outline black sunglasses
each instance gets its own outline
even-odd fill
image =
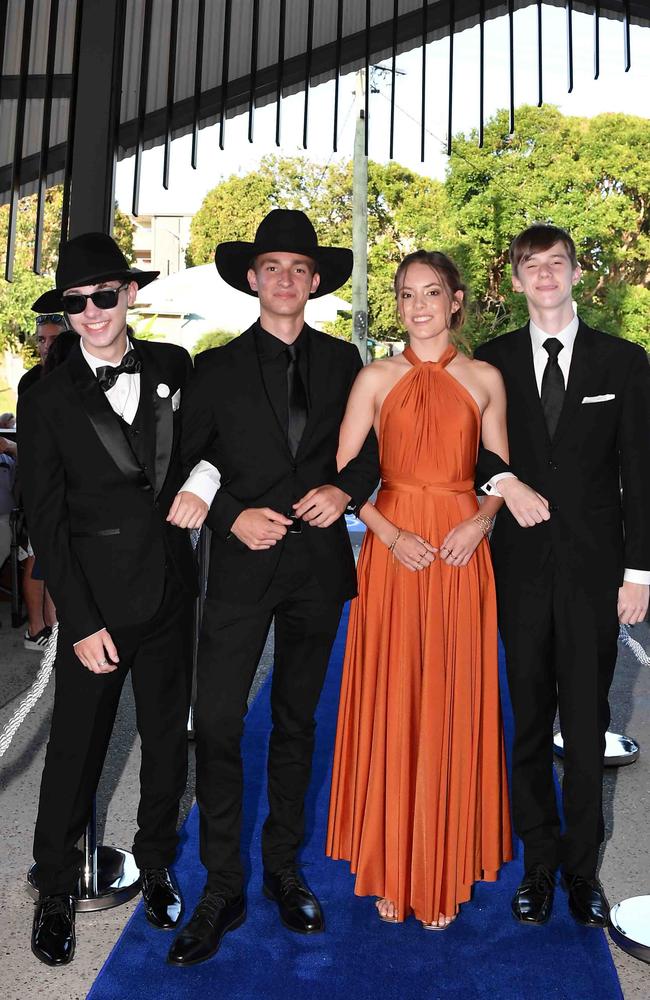
[[[42,325],[51,323],[59,325],[66,325],[66,323],[64,315],[60,313],[52,313],[48,314],[44,314],[36,316],[35,322],[37,327]]]
[[[128,287],[128,282],[116,288],[112,288],[102,289],[89,294],[77,293],[65,294],[61,296],[61,300],[64,310],[69,314],[79,314],[85,311],[87,300],[91,299],[94,305],[100,309],[112,309],[117,305],[120,292]]]

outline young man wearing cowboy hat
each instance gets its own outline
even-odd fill
[[[268,779],[269,814],[262,835],[265,895],[277,903],[282,922],[291,930],[306,934],[324,930],[319,902],[299,873],[296,860],[304,835],[304,801],[310,776],[317,705],[344,601],[357,593],[354,561],[343,515],[347,505],[364,503],[379,479],[377,442],[371,434],[358,457],[339,472],[336,463],[339,428],[353,381],[362,364],[356,347],[311,328],[303,321],[307,299],[332,292],[347,280],[352,270],[352,251],[319,245],[312,223],[301,211],[275,210],[268,214],[259,227],[254,242],[220,243],[215,259],[218,272],[231,286],[260,299],[260,320],[228,345],[199,354],[184,409],[183,450],[187,465],[206,459],[220,471],[222,481],[207,518],[212,534],[209,580],[199,652],[195,722],[197,741],[197,796],[201,817],[201,858],[209,873],[204,893],[191,919],[172,946],[168,961],[181,966],[204,961],[217,951],[224,933],[242,924],[246,913],[240,846],[242,783],[240,742],[249,691],[271,623],[275,620],[275,656],[271,698],[273,725],[269,746]]]
[[[131,269],[115,242],[107,234],[89,233],[71,240],[61,250],[55,289],[38,298],[34,311],[63,311],[80,340],[67,360],[19,400],[18,423],[24,503],[34,546],[59,616],[55,702],[42,782],[33,849],[40,895],[34,918],[31,950],[48,965],[64,965],[74,957],[75,939],[73,899],[81,858],[76,845],[87,822],[110,737],[124,678],[130,668],[142,747],[141,793],[133,855],[141,870],[146,916],[155,927],[172,928],[180,918],[181,900],[167,870],[176,853],[178,804],[186,784],[186,732],[191,676],[192,605],[196,590],[194,562],[187,532],[166,522],[166,515],[182,481],[179,448],[178,407],[192,368],[187,352],[172,345],[131,340],[126,314],[139,289],[159,274]],[[197,498],[183,493],[185,527],[199,525],[208,507]]]

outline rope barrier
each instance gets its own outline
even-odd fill
[[[2,757],[10,745],[16,732],[28,714],[41,696],[46,687],[53,669],[57,647],[58,623],[55,623],[48,639],[37,675],[28,692],[22,700],[0,736],[0,758]]]
[[[628,626],[624,625],[619,625],[619,641],[625,646],[630,649],[633,654],[640,663],[645,666],[650,666],[650,658],[641,644],[637,640],[633,639],[629,632]]]

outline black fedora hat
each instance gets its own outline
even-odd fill
[[[314,260],[320,277],[320,283],[317,290],[309,297],[316,298],[333,292],[346,282],[352,272],[353,258],[351,249],[319,245],[317,235],[311,222],[305,213],[299,210],[273,209],[262,221],[257,230],[254,242],[229,241],[218,244],[215,254],[215,263],[220,276],[231,286],[250,295],[257,295],[249,286],[247,275],[253,258],[264,253],[283,252],[299,254]]]
[[[32,310],[36,312],[46,312],[63,309],[61,298],[63,293],[70,288],[97,284],[114,279],[119,279],[136,282],[139,288],[143,287],[153,281],[159,275],[160,271],[144,271],[130,267],[124,255],[115,242],[107,233],[86,233],[69,240],[61,249],[55,277],[56,287],[40,296],[32,305]]]

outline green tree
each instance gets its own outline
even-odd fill
[[[533,222],[551,222],[568,230],[575,241],[584,277],[575,295],[585,320],[613,333],[647,344],[650,318],[648,291],[650,167],[646,151],[650,148],[650,122],[633,116],[605,114],[592,119],[565,117],[554,107],[523,107],[518,109],[515,135],[508,135],[508,114],[502,110],[486,125],[484,148],[479,149],[476,133],[456,136],[445,185],[456,235],[455,257],[462,265],[474,298],[468,331],[474,344],[525,321],[527,315],[524,298],[511,290],[507,250],[514,235]]]
[[[8,349],[23,352],[28,363],[34,359],[30,337],[34,328],[34,314],[31,310],[32,303],[40,294],[52,287],[59,247],[62,203],[62,185],[47,189],[45,198],[41,274],[37,275],[33,272],[34,238],[36,219],[36,195],[25,197],[18,202],[16,229],[16,245],[13,280],[9,283],[0,277],[0,350]],[[116,208],[115,219],[115,238],[129,261],[133,261],[133,227],[128,217]],[[6,245],[9,216],[9,205],[0,206],[0,249],[4,255]],[[0,265],[4,273],[5,259],[2,255]]]
[[[202,352],[210,349],[223,346],[239,335],[230,330],[217,329],[203,334],[197,341],[191,352],[193,357]]]

